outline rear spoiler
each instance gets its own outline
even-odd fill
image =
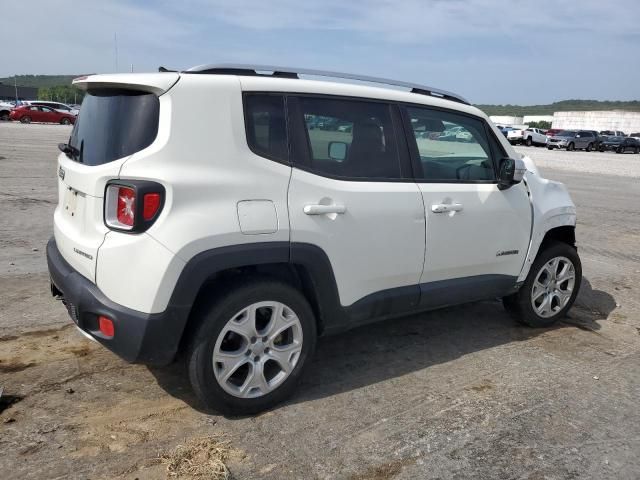
[[[104,74],[84,76],[74,78],[71,84],[83,90],[88,90],[98,88],[114,88],[145,91],[153,93],[157,95],[161,95],[170,89],[178,80],[180,76],[178,72],[165,72],[161,73],[134,73],[112,74]]]

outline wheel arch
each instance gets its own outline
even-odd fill
[[[219,248],[202,252],[191,259],[184,268],[178,280],[169,304],[173,306],[180,306],[181,315],[175,320],[183,325],[177,328],[180,332],[176,348],[176,353],[183,351],[198,325],[198,308],[211,301],[212,297],[221,294],[249,277],[275,278],[300,290],[310,304],[316,318],[318,335],[322,334],[326,328],[326,319],[337,322],[344,318],[344,312],[340,305],[337,291],[337,287],[330,262],[325,252],[317,246],[284,242],[265,242]]]

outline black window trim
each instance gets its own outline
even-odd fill
[[[485,119],[479,116],[455,109],[425,104],[356,96],[326,94],[309,92],[247,90],[242,92],[243,112],[245,127],[245,140],[250,150],[256,155],[315,175],[340,181],[357,182],[414,183],[498,184],[499,161],[508,156],[503,146]],[[385,104],[389,106],[400,166],[400,178],[370,177],[344,177],[321,172],[311,167],[309,142],[298,100],[303,97],[322,98]],[[495,180],[461,180],[449,181],[424,179],[417,176],[422,172],[416,141],[411,129],[406,107],[423,108],[465,116],[481,122],[484,126],[492,156]],[[255,151],[249,143],[247,126],[248,118],[245,98],[249,95],[265,95],[280,96],[284,97],[285,118],[287,129],[288,161],[284,162],[280,159]],[[494,145],[501,150],[494,152]]]
[[[410,183],[415,183],[413,176],[413,170],[407,154],[406,138],[399,122],[399,113],[394,111],[397,107],[397,102],[389,100],[361,97],[301,92],[291,92],[284,94],[289,96],[289,103],[293,108],[289,109],[291,130],[290,135],[292,142],[296,142],[296,148],[300,150],[299,154],[292,154],[292,167],[320,176],[340,181],[357,182]],[[335,175],[315,169],[311,165],[311,149],[308,133],[304,127],[304,118],[297,99],[304,98],[321,98],[333,100],[354,101],[383,104],[388,107],[390,116],[400,170],[400,177],[352,177]]]
[[[403,119],[403,123],[411,157],[411,161],[414,171],[414,181],[420,184],[425,183],[452,184],[498,184],[498,179],[499,163],[501,159],[507,156],[505,151],[486,121],[481,117],[470,114],[458,110],[429,105],[404,102],[398,102]],[[481,122],[483,126],[488,141],[495,178],[492,180],[453,180],[431,179],[419,178],[418,174],[422,175],[422,166],[415,136],[412,131],[408,108],[421,108],[464,116]],[[502,150],[499,152],[495,152],[491,144],[494,143]],[[494,142],[490,141],[492,137]]]
[[[291,147],[289,121],[287,102],[287,94],[283,92],[265,91],[244,91],[242,96],[245,136],[245,140],[247,145],[251,152],[258,156],[284,165],[291,166]],[[285,122],[287,153],[287,158],[283,159],[276,156],[255,149],[249,139],[249,134],[250,128],[249,124],[250,118],[248,110],[248,102],[245,100],[250,96],[274,96],[282,97],[283,101],[283,105]]]

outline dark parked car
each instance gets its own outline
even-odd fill
[[[598,131],[590,131],[594,136],[595,138],[593,146],[594,151],[595,150],[599,150],[601,142],[603,141],[605,137],[601,136]]]
[[[608,151],[614,151],[617,153],[622,153],[629,152],[638,153],[640,150],[640,142],[634,138],[617,136],[611,136],[602,141],[599,149],[601,152]]]
[[[59,112],[49,107],[32,105],[27,105],[13,108],[10,113],[10,120],[17,120],[23,123],[39,122],[46,123],[58,123],[66,125],[73,124],[75,123],[76,117],[71,114]]]

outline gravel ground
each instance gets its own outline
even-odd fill
[[[576,152],[551,152],[538,148],[517,148],[535,159],[545,176],[567,183],[578,209],[578,241],[586,280],[570,317],[553,329],[534,330],[514,324],[495,300],[367,326],[337,337],[322,339],[308,375],[291,401],[260,416],[234,419],[203,410],[190,391],[181,364],[159,370],[126,363],[78,334],[71,326],[63,307],[50,297],[43,249],[51,231],[51,216],[56,200],[55,145],[69,136],[68,127],[0,123],[0,388],[5,388],[0,410],[0,477],[4,479],[102,478],[145,479],[165,478],[165,471],[157,457],[188,441],[206,434],[230,442],[229,468],[236,479],[407,479],[426,478],[525,479],[604,478],[637,479],[640,471],[640,294],[640,209],[639,156]]]

